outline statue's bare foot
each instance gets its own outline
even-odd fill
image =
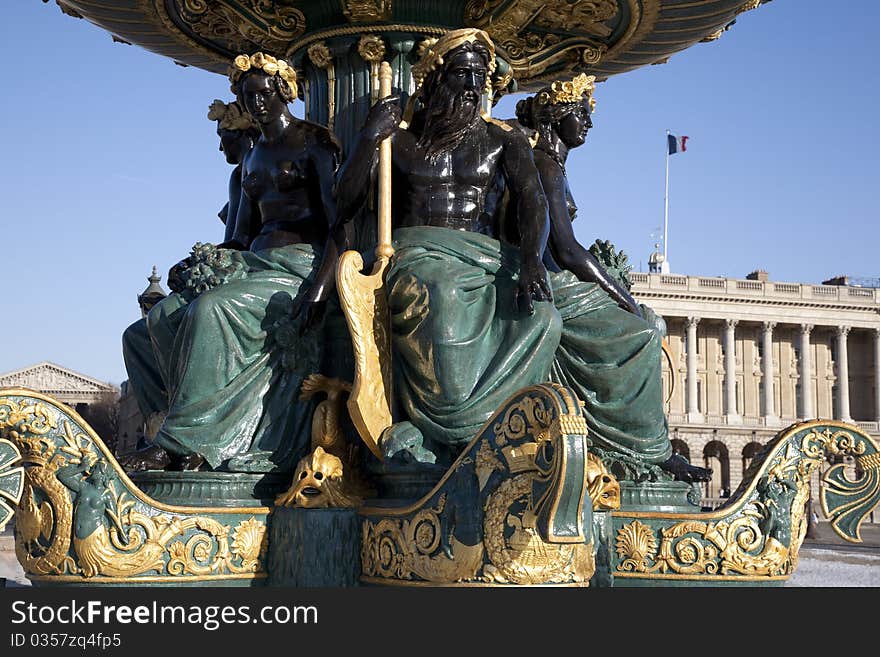
[[[689,483],[707,481],[711,480],[712,470],[692,465],[683,457],[677,454],[673,454],[664,462],[658,466],[673,475],[676,480],[683,481]]]
[[[171,456],[168,451],[157,445],[151,445],[128,455],[120,460],[121,465],[128,473],[139,472],[149,470],[165,470],[171,462]]]

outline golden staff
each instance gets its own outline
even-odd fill
[[[336,273],[337,287],[341,304],[352,338],[355,360],[354,380],[347,404],[351,418],[360,436],[377,458],[382,459],[379,441],[382,432],[392,424],[391,407],[392,384],[391,369],[390,318],[384,287],[384,277],[394,251],[391,242],[391,140],[389,136],[379,144],[378,183],[378,244],[375,250],[376,260],[371,274],[361,274],[364,264],[360,253],[350,250],[341,255]],[[379,72],[380,99],[391,95],[392,67],[386,62],[382,62]]]

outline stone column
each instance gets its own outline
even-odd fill
[[[697,381],[697,326],[700,320],[698,317],[689,317],[686,319],[687,333],[686,355],[687,375],[687,410],[688,422],[693,423],[699,423],[703,422],[703,416],[699,409],[697,396],[698,392]]]
[[[874,345],[874,374],[875,408],[875,421],[880,422],[880,328],[875,328]]]
[[[800,347],[801,345],[801,362],[800,375],[802,407],[803,419],[812,419],[814,416],[814,410],[812,390],[812,363],[810,347],[810,335],[813,325],[809,324],[801,324]]]
[[[764,415],[765,425],[769,426],[778,425],[779,421],[775,407],[774,384],[773,343],[773,339],[772,334],[776,324],[775,322],[763,322],[762,347],[763,356],[762,358],[763,380]]]
[[[737,410],[736,387],[735,330],[738,320],[732,319],[725,320],[724,351],[725,385],[726,409],[726,420],[728,424],[742,424],[742,419]]]
[[[847,337],[850,330],[849,326],[839,326],[837,329],[837,348],[838,366],[837,370],[838,400],[838,419],[847,422],[853,422],[850,413],[849,386],[848,357],[848,350]]]

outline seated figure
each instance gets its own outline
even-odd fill
[[[600,449],[638,459],[643,455],[634,437],[650,435],[666,423],[660,420],[661,408],[654,385],[660,385],[659,364],[653,357],[632,359],[628,354],[636,354],[643,348],[652,355],[656,350],[655,343],[665,335],[665,322],[648,307],[636,302],[625,287],[603,267],[594,255],[576,240],[572,224],[577,215],[577,207],[568,182],[565,166],[570,150],[582,145],[592,124],[594,77],[582,74],[569,81],[557,81],[518,103],[516,110],[518,123],[530,136],[536,165],[547,201],[550,227],[545,260],[552,267],[575,275],[578,280],[599,287],[623,311],[606,311],[619,337],[614,344],[598,341],[605,353],[585,357],[589,348],[580,338],[581,328],[594,335],[594,328],[579,320],[565,321],[570,306],[562,295],[570,286],[555,286],[556,304],[563,314],[563,335],[554,373],[555,379],[573,388],[585,403],[594,441]],[[685,481],[705,481],[712,471],[690,465],[679,455],[671,454],[662,466]],[[646,413],[642,426],[619,432],[622,409]],[[646,377],[651,388],[633,388],[643,376],[632,377],[633,368],[647,368],[657,373]],[[607,370],[607,362],[621,363],[612,373]],[[652,325],[657,335],[652,337],[645,329]]]
[[[242,193],[241,186],[241,164],[245,154],[249,152],[260,133],[254,118],[244,110],[237,100],[227,104],[216,98],[209,107],[208,119],[217,122],[217,134],[220,142],[219,149],[225,156],[229,164],[235,165],[229,179],[228,200],[218,214],[225,227],[225,238],[217,247],[243,249],[247,247],[233,241],[237,213]],[[123,334],[123,357],[129,377],[129,382],[147,425],[147,434],[151,439],[168,410],[168,392],[165,386],[165,377],[160,371],[160,364],[155,355],[146,316],[127,327]],[[187,265],[187,258],[171,268],[169,282],[173,292],[171,299],[166,301],[165,317],[171,319],[166,328],[171,334],[165,338],[157,337],[159,344],[169,344],[176,332],[182,312],[175,312],[186,304],[178,293],[185,287],[179,278],[181,269]],[[154,325],[154,332],[162,330]]]
[[[320,370],[321,342],[314,329],[321,320],[334,288],[334,267],[338,251],[346,246],[344,232],[335,228],[334,176],[340,159],[340,146],[327,128],[294,118],[287,105],[296,97],[296,74],[284,61],[260,53],[236,57],[230,70],[231,87],[261,132],[241,162],[241,195],[237,205],[231,238],[219,248],[197,243],[191,256],[178,265],[169,281],[175,292],[150,310],[145,322],[153,353],[133,353],[130,340],[125,342],[126,363],[131,381],[159,381],[167,397],[167,412],[151,446],[126,458],[122,464],[130,471],[170,468],[261,472],[290,470],[309,449],[313,402],[298,400],[300,384],[307,376]]]
[[[392,97],[374,105],[357,143],[340,170],[337,200],[340,217],[351,217],[363,203],[376,162],[377,144],[387,136],[392,138],[392,216],[395,253],[387,276],[394,365],[394,390],[401,421],[383,434],[381,449],[391,458],[402,450],[415,459],[449,463],[509,396],[526,386],[550,380],[571,386],[586,404],[591,441],[603,449],[652,465],[667,466],[683,480],[690,476],[674,462],[662,405],[660,369],[660,335],[652,324],[623,309],[598,283],[581,281],[567,270],[548,276],[542,258],[549,230],[548,209],[530,144],[521,131],[481,114],[481,95],[487,91],[495,61],[494,46],[486,33],[475,29],[454,30],[427,46],[413,71],[418,87],[400,123],[400,110]],[[506,189],[516,209],[518,245],[499,241],[499,209]]]

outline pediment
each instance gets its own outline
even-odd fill
[[[44,362],[39,364],[16,371],[0,375],[0,387],[24,387],[46,393],[58,392],[97,393],[107,392],[116,390],[113,386],[74,371],[49,362]]]

